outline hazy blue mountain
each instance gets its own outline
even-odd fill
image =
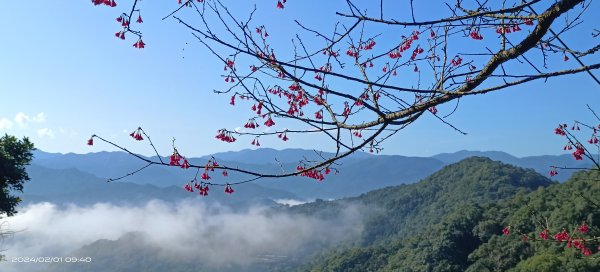
[[[354,196],[376,189],[388,186],[412,183],[424,178],[445,166],[472,156],[480,156],[521,167],[533,169],[543,175],[547,175],[550,165],[570,167],[590,167],[589,163],[574,160],[570,154],[555,156],[534,156],[519,158],[503,152],[495,151],[464,151],[445,153],[429,157],[410,157],[395,155],[375,155],[361,152],[351,155],[335,166],[340,172],[336,175],[330,175],[322,182],[302,177],[292,177],[280,179],[262,179],[255,182],[265,187],[273,189],[287,191],[304,199],[322,198],[327,199]],[[59,154],[36,151],[33,163],[45,167],[55,169],[76,169],[104,179],[119,177],[131,172],[145,165],[143,161],[123,152],[103,152],[84,154]],[[213,155],[221,164],[264,173],[273,173],[292,172],[300,159],[314,160],[320,156],[329,157],[334,154],[323,152],[318,154],[314,150],[294,149],[277,150],[266,148],[218,153]],[[174,185],[178,187],[195,177],[194,169],[183,170],[177,167],[153,166],[121,181],[139,184],[148,184],[166,188]],[[230,171],[228,179],[224,179],[216,172],[210,175],[215,182],[233,182],[247,180],[253,177]],[[556,180],[563,181],[572,175],[573,170],[560,170]],[[204,165],[210,156],[188,158],[192,164]],[[157,160],[156,156],[149,159]]]
[[[52,153],[50,154],[36,149],[34,163],[48,168],[59,169],[75,168],[102,178],[118,177],[126,173],[144,166],[144,162],[124,152],[101,152],[84,154],[66,153],[68,154]],[[290,149],[278,150],[266,148],[252,150],[248,149],[213,154],[209,156],[187,158],[193,164],[202,165],[213,156],[217,159],[220,164],[237,165],[241,167],[253,166],[255,168],[261,165],[294,164],[294,168],[300,160],[316,160],[333,157],[334,153],[318,152],[313,150],[297,149]],[[147,169],[140,173],[137,178],[130,181],[136,183],[147,183],[162,186],[171,185],[168,179],[181,179],[182,172],[175,167],[167,167],[155,166]],[[339,162],[343,162],[374,157],[370,154],[358,152]],[[159,161],[157,156],[151,157],[141,156],[144,158]],[[162,161],[168,162],[168,158],[163,156]]]
[[[51,169],[36,165],[30,165],[27,170],[31,180],[26,183],[22,196],[24,206],[28,203],[46,201],[59,204],[69,204],[88,205],[101,202],[107,202],[115,204],[143,204],[150,200],[155,199],[172,202],[191,197],[201,197],[194,193],[189,193],[180,186],[159,187],[151,184],[139,184],[118,181],[107,183],[105,179],[86,173],[74,168],[66,169]],[[233,206],[246,205],[252,203],[273,204],[273,199],[298,199],[296,195],[285,191],[264,187],[258,184],[248,183],[237,186],[235,194],[230,196],[224,193],[221,187],[214,187],[205,199],[209,202],[219,202]]]
[[[500,161],[510,164],[516,164],[519,162],[519,158],[504,152],[498,151],[472,151],[463,150],[452,153],[443,153],[432,156],[432,157],[440,160],[448,164],[455,163],[470,157],[476,156],[483,157],[487,157],[493,160]]]
[[[550,166],[568,167],[577,168],[588,168],[592,166],[592,163],[588,161],[578,161],[574,160],[573,156],[569,154],[559,155],[530,156],[518,158],[507,153],[498,151],[468,151],[464,150],[453,153],[444,153],[432,156],[448,164],[454,163],[462,160],[466,158],[476,156],[487,157],[497,161],[525,168],[530,168],[543,175],[547,175],[550,170]],[[559,175],[552,178],[561,181],[566,181],[576,170],[559,170]]]
[[[301,159],[314,160],[318,160],[322,157],[329,158],[334,156],[334,153],[303,149],[288,149],[278,150],[270,148],[262,148],[258,149],[246,149],[238,151],[233,151],[217,153],[212,156],[223,160],[235,162],[241,162],[257,164],[271,164],[279,162],[282,163],[296,163]],[[371,153],[357,152],[347,157],[349,159],[363,159],[372,157]]]
[[[37,149],[34,153],[34,159],[32,163],[48,168],[55,169],[65,169],[74,168],[94,175],[101,178],[105,178],[118,177],[146,165],[144,162],[124,152],[102,152],[83,154],[68,153],[66,154],[58,154],[46,153]],[[168,168],[154,167],[150,167],[143,172],[146,183],[158,185],[162,181],[174,178],[172,171],[168,171]],[[173,184],[164,184],[168,186]]]
[[[339,175],[330,174],[323,183],[303,177],[293,177],[281,179],[264,179],[256,182],[267,188],[287,191],[305,199],[323,198],[327,199],[358,195],[371,190],[388,186],[414,182],[440,169],[445,164],[436,159],[430,158],[395,156],[379,156],[363,153],[355,153],[351,158],[343,160],[335,168],[339,170]],[[123,176],[145,165],[143,161],[122,152],[103,152],[84,154],[68,154],[60,155],[36,151],[36,157],[32,163],[45,167],[55,169],[77,169],[105,179]],[[289,149],[279,151],[272,149],[259,149],[220,153],[214,155],[221,165],[234,166],[243,169],[251,169],[257,172],[276,173],[295,171],[298,159],[317,159],[317,153],[311,150]],[[174,185],[179,186],[194,178],[196,172],[192,169],[184,170],[177,167],[153,166],[123,180],[131,183],[155,185],[159,187],[165,187]],[[247,180],[252,177],[230,171],[229,176],[226,180],[217,172],[211,174],[215,181],[220,182]],[[209,157],[189,158],[192,164],[201,165],[205,164]],[[332,153],[322,153],[321,156],[332,156]],[[280,161],[281,165],[275,163],[275,156]]]
[[[302,177],[297,177],[286,179],[281,179],[267,180],[261,184],[265,186],[282,189],[287,188],[291,191],[301,196],[330,199],[352,196],[356,196],[369,191],[389,186],[416,182],[421,179],[442,168],[444,165],[441,161],[431,158],[427,158],[396,156],[372,156],[366,159],[346,161],[343,165],[337,167],[340,173],[328,175],[324,181],[320,182]]]

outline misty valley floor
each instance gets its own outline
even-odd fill
[[[531,241],[523,243],[519,236],[502,236],[502,229],[510,224],[516,230],[539,232],[538,219],[550,218],[553,233],[563,228],[572,229],[584,219],[588,222],[592,233],[597,233],[599,210],[577,194],[596,199],[600,194],[600,175],[596,172],[581,172],[562,183],[550,180],[532,169],[526,169],[480,157],[472,157],[421,169],[428,176],[415,183],[400,181],[395,185],[334,200],[314,200],[294,206],[278,204],[276,200],[296,200],[295,204],[307,201],[299,194],[307,194],[312,189],[295,189],[290,192],[260,184],[248,187],[249,193],[241,187],[229,198],[219,192],[213,192],[206,198],[191,196],[179,186],[162,186],[128,182],[109,184],[95,174],[72,168],[63,168],[40,160],[29,168],[32,179],[23,196],[26,203],[16,216],[7,219],[12,230],[22,230],[4,241],[5,255],[9,262],[0,263],[3,271],[507,271],[598,271],[600,264],[599,258],[590,258],[562,244]],[[91,257],[90,263],[18,263],[9,261],[16,256],[58,256]],[[397,158],[388,157],[379,159],[410,161],[407,157]],[[344,162],[350,165],[361,162],[359,157]],[[63,165],[69,165],[69,158],[63,158]],[[56,164],[61,161],[53,158],[51,162]],[[417,163],[427,162],[421,158]]]

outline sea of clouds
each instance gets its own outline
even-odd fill
[[[269,256],[290,256],[303,252],[313,244],[330,245],[359,236],[363,229],[362,215],[364,211],[359,207],[348,206],[334,218],[319,218],[315,216],[289,213],[282,210],[275,211],[264,207],[250,207],[242,211],[235,211],[217,204],[208,204],[197,199],[189,199],[175,204],[154,200],[139,206],[122,206],[100,203],[87,207],[73,206],[60,207],[51,203],[42,203],[32,204],[22,208],[16,216],[1,219],[3,229],[16,232],[3,240],[1,246],[7,261],[0,263],[1,271],[44,271],[44,264],[12,262],[17,257],[58,257],[71,256],[72,252],[100,239],[116,240],[131,232],[141,233],[145,243],[158,248],[167,256],[183,256],[196,259],[214,267],[233,263],[241,266],[248,265]]]

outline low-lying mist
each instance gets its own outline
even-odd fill
[[[275,211],[264,207],[250,207],[243,211],[234,211],[218,204],[207,204],[200,199],[192,199],[173,204],[154,200],[140,206],[118,206],[110,204],[97,204],[85,207],[74,206],[60,207],[50,203],[38,203],[23,207],[17,215],[1,220],[9,223],[4,227],[17,232],[3,241],[2,248],[7,261],[0,263],[3,271],[43,271],[47,264],[12,262],[19,257],[90,257],[93,264],[95,256],[74,256],[85,251],[79,249],[101,239],[116,240],[133,233],[142,234],[133,236],[140,243],[156,249],[161,257],[179,259],[183,262],[192,260],[200,262],[205,266],[217,268],[231,265],[245,267],[274,257],[283,260],[330,246],[359,236],[363,229],[362,208],[355,206],[348,206],[334,218],[318,218],[308,215],[294,214],[279,210]]]

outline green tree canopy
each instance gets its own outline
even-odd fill
[[[32,151],[35,149],[33,143],[26,137],[20,140],[13,136],[5,135],[0,138],[0,215],[5,214],[9,216],[14,215],[16,212],[15,208],[20,201],[20,198],[10,194],[15,191],[22,191],[23,187],[23,183],[29,179],[26,171],[25,166],[29,164],[33,157]]]

